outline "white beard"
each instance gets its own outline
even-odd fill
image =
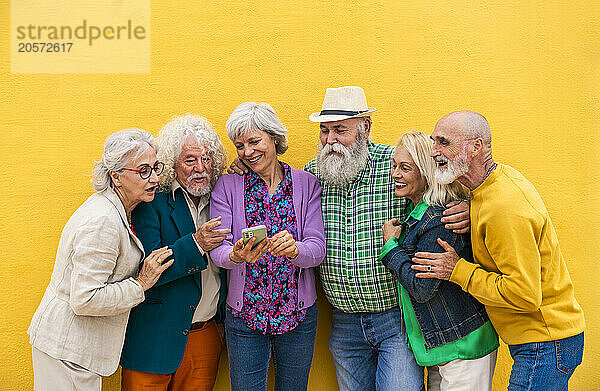
[[[468,171],[467,151],[465,147],[454,159],[448,159],[443,156],[437,156],[434,158],[436,162],[448,162],[445,166],[436,166],[434,177],[437,182],[444,185],[452,183]]]
[[[193,196],[200,197],[206,196],[211,193],[211,188],[210,183],[201,189],[199,189],[192,187],[192,180],[195,179],[207,178],[210,182],[210,178],[206,173],[201,174],[200,173],[196,174],[192,174],[187,178],[186,183],[184,187],[187,192]]]
[[[329,184],[340,186],[348,185],[360,172],[365,167],[369,154],[367,138],[359,136],[349,149],[339,142],[333,144],[319,145],[316,161],[317,174],[321,180]]]

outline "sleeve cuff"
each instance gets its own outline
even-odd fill
[[[449,281],[457,284],[462,287],[462,289],[466,291],[466,288],[477,266],[474,264],[469,262],[462,258],[456,263],[456,264],[450,276]]]
[[[397,238],[393,237],[392,237],[385,243],[378,258],[378,261],[382,261],[382,260],[388,252],[397,247],[400,245]]]
[[[131,280],[134,284],[136,288],[139,288],[136,293],[138,293],[136,298],[133,300],[137,303],[135,305],[139,304],[145,300],[145,294],[142,285],[138,282],[136,278],[132,277],[130,277]]]
[[[200,253],[200,254],[204,256],[206,253],[202,247],[200,246],[195,237],[192,233],[191,235],[192,239],[196,245]]]

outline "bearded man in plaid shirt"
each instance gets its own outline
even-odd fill
[[[376,110],[367,106],[365,92],[359,87],[328,88],[321,111],[309,115],[311,121],[320,123],[320,143],[318,155],[306,165],[304,169],[319,177],[322,187],[322,209],[326,235],[327,255],[320,267],[321,281],[328,300],[333,305],[333,324],[329,348],[334,360],[340,391],[377,390],[409,391],[424,390],[423,369],[416,364],[412,351],[407,346],[399,303],[397,282],[377,258],[383,245],[382,227],[385,221],[394,218],[404,220],[407,200],[394,196],[394,183],[390,174],[395,147],[370,142],[371,114]],[[446,210],[446,228],[461,232],[469,230],[468,206],[463,202]]]

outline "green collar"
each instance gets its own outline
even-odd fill
[[[429,206],[422,198],[419,202],[412,210],[407,216],[404,222],[407,222],[409,218],[413,218],[420,221],[425,213]],[[410,202],[409,207],[411,207],[414,205]]]

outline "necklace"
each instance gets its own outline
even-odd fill
[[[497,164],[495,161],[492,166],[488,169],[485,175],[483,180],[485,181],[485,180],[492,172],[495,168],[496,168]]]

